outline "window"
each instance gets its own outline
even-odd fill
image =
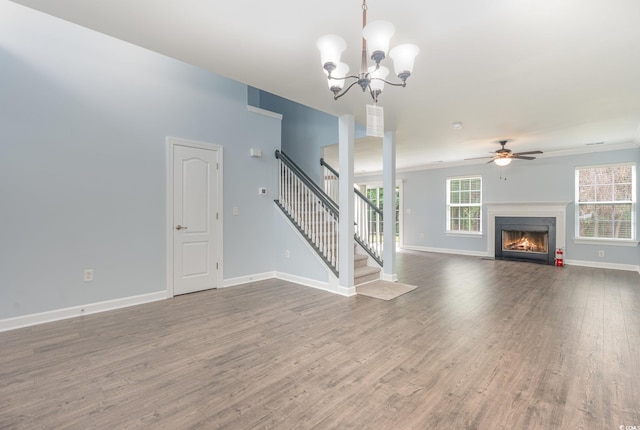
[[[619,164],[576,168],[575,176],[576,221],[576,237],[621,240],[635,240],[635,194],[635,164]]]
[[[482,179],[479,175],[474,177],[447,178],[447,232],[473,233],[481,233],[481,219],[482,207],[481,209]]]
[[[376,186],[370,186],[362,185],[361,189],[364,189],[367,198],[380,209],[383,210],[384,191],[382,187]],[[399,241],[399,204],[400,198],[399,187],[396,185],[395,196],[395,239],[397,244]],[[383,231],[382,224],[379,220],[379,227],[374,230],[373,226],[371,227],[373,231]],[[373,217],[370,208],[368,211],[368,219],[372,221]]]

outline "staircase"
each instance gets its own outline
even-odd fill
[[[339,212],[338,205],[290,159],[280,151],[276,151],[276,157],[280,162],[280,176],[279,197],[275,202],[298,231],[310,245],[335,276],[339,278],[339,253],[338,228]],[[357,252],[358,246],[371,255],[370,251],[360,243],[357,232],[355,236],[356,244],[354,248],[354,286],[380,278],[381,259],[373,258],[379,265],[368,266],[369,256]]]
[[[368,282],[380,279],[380,275],[381,269],[377,266],[367,266],[369,258],[367,255],[359,254],[356,252],[354,255],[354,285],[357,286],[362,284]]]

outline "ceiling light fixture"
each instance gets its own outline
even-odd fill
[[[357,75],[348,75],[349,65],[340,62],[341,53],[346,49],[346,43],[344,39],[335,35],[325,35],[318,40],[317,46],[320,51],[322,67],[327,75],[328,85],[336,100],[349,91],[357,83],[364,91],[369,90],[371,96],[376,104],[385,83],[394,86],[406,87],[406,81],[413,71],[415,57],[419,52],[417,45],[409,44],[398,45],[389,51],[390,40],[395,31],[394,25],[386,21],[374,21],[367,25],[367,9],[366,0],[363,0],[362,7],[363,12],[362,27],[362,55],[360,71]],[[393,83],[386,80],[389,70],[379,64],[387,57],[387,51],[394,62],[395,73],[402,82]],[[343,90],[345,83],[349,79],[356,79],[347,88]],[[367,54],[376,64],[368,67]]]
[[[506,157],[504,158],[497,158],[493,160],[496,165],[503,167],[508,165],[512,162],[511,158],[506,158]]]

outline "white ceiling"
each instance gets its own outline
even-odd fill
[[[547,156],[550,152],[585,149],[589,143],[604,142],[601,148],[640,144],[640,0],[422,0],[368,0],[368,20],[385,19],[395,24],[396,34],[391,45],[411,42],[421,47],[414,71],[405,89],[387,87],[378,104],[385,109],[385,129],[397,131],[397,168],[404,169],[441,162],[454,163],[498,149],[497,139],[514,139],[508,146],[515,151],[543,150]],[[317,38],[329,32],[343,36],[349,45],[342,59],[357,69],[360,54],[361,0],[327,0],[315,2],[300,0],[245,1],[199,0],[13,0],[19,3],[178,59],[334,115],[351,113],[363,125],[369,96],[356,88],[336,102],[326,85],[316,45]],[[366,150],[367,155],[357,156],[356,171],[378,170],[381,165],[379,151]],[[450,124],[462,120],[465,128],[456,132]]]

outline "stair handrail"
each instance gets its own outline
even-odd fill
[[[379,208],[369,199],[361,192],[354,186],[354,190],[355,194],[359,196],[371,209],[375,211],[381,216],[383,215],[383,211]],[[322,158],[320,160],[320,165],[325,167],[333,174],[339,179],[339,173],[332,167]],[[327,195],[325,191],[325,195]]]
[[[356,241],[379,265],[383,266],[382,251],[382,243],[379,239],[375,244],[365,238],[366,234],[360,234],[362,230],[358,228],[358,224],[356,220],[356,231],[354,237]],[[383,220],[383,211],[354,186],[354,193],[363,204],[374,212],[381,221]],[[336,179],[339,179],[339,173],[322,158],[320,160],[320,165],[324,167],[336,177]]]
[[[332,211],[338,216],[339,212],[337,203],[332,200],[325,191],[306,174],[294,161],[283,152],[276,149],[275,154],[276,159],[280,159],[283,163],[293,170],[308,187],[312,189],[315,195],[331,208]]]
[[[279,196],[275,202],[292,224],[304,238],[334,274],[339,277],[339,245],[338,241],[339,227],[339,211],[337,206],[315,182],[283,152],[276,150],[275,157],[280,161]]]

